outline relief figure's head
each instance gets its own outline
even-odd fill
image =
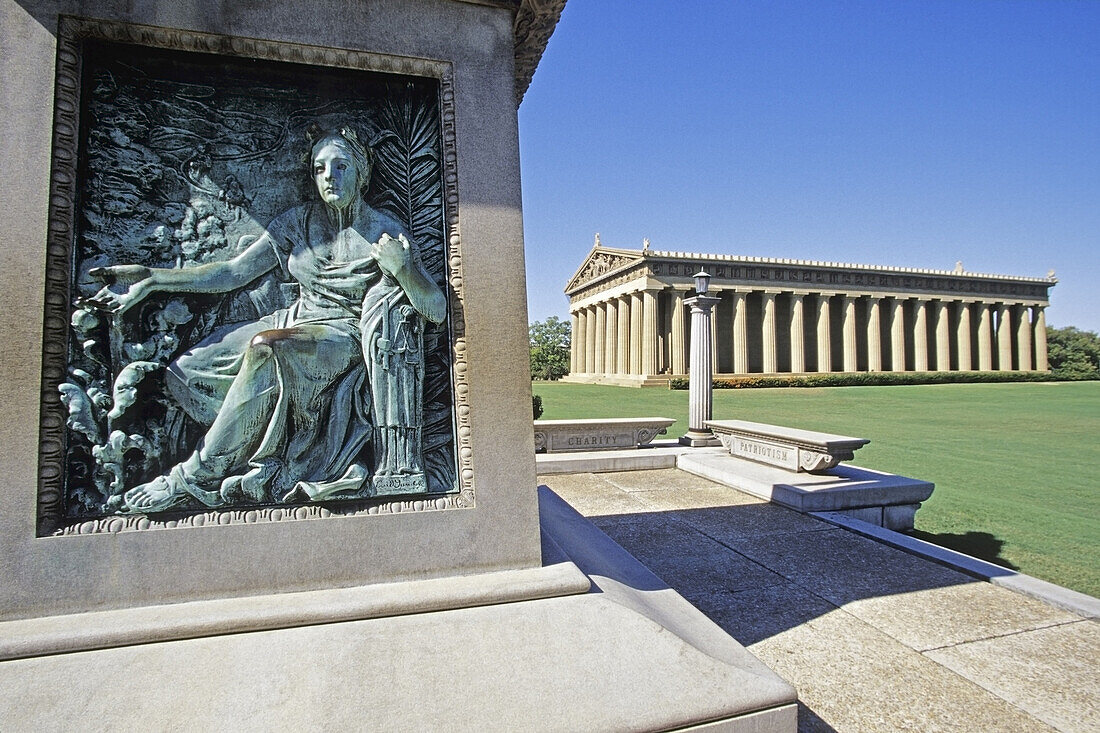
[[[311,143],[310,158],[310,170],[319,195],[331,207],[342,210],[360,199],[369,182],[372,164],[372,155],[368,148],[360,143],[354,130],[348,127],[342,127],[332,131],[322,131],[314,125],[306,133]]]

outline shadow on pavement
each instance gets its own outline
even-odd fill
[[[846,604],[859,600],[973,583],[972,577],[776,505],[758,503],[693,509],[592,516],[588,519],[746,647],[801,625]]]
[[[1005,542],[988,532],[969,531],[961,534],[951,533],[930,533],[917,530],[911,530],[907,534],[915,538],[989,562],[1014,571],[1020,570],[1017,566],[1001,556]]]

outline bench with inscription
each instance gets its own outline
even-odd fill
[[[837,466],[840,462],[852,459],[854,451],[871,441],[866,439],[738,420],[713,420],[705,423],[733,456],[783,468],[795,472],[818,473]]]
[[[647,444],[658,435],[665,434],[675,420],[661,417],[625,418],[558,420],[534,420],[535,452],[568,452],[636,448]]]

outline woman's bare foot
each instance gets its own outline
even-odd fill
[[[124,495],[125,505],[131,513],[152,513],[164,511],[187,500],[189,494],[168,476],[161,476],[149,482],[137,486],[127,491]]]

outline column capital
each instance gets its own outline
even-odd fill
[[[684,305],[695,308],[707,309],[707,311],[722,299],[714,297],[701,295],[697,295],[691,298],[684,299]]]

